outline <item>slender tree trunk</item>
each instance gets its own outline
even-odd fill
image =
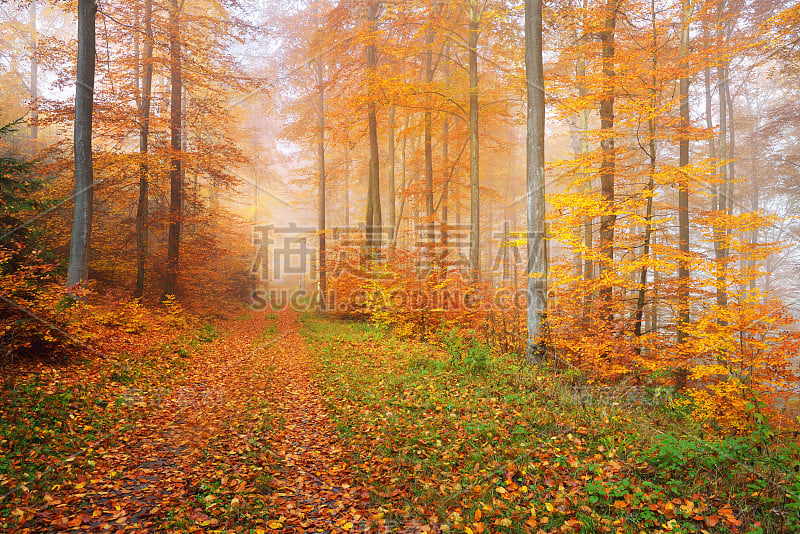
[[[449,121],[445,117],[442,127],[442,174],[446,177],[443,187],[441,205],[443,258],[447,256],[448,236],[447,228],[449,216],[449,191],[451,175],[448,170],[449,162]],[[445,80],[449,76],[445,71]]]
[[[148,155],[153,73],[153,61],[152,0],[145,0],[144,21],[144,27],[145,37],[143,62],[144,70],[144,76],[140,101],[139,138],[140,163],[139,168],[139,195],[137,205],[136,230],[137,240],[137,273],[134,297],[139,299],[143,296],[148,252],[149,171]]]
[[[604,27],[600,34],[602,49],[603,96],[600,103],[601,141],[602,161],[600,173],[601,195],[608,213],[600,218],[600,246],[605,258],[601,265],[601,275],[605,278],[612,279],[614,267],[614,228],[616,220],[615,207],[615,134],[614,130],[615,70],[614,64],[615,56],[615,34],[619,0],[607,0]],[[603,303],[605,317],[609,320],[613,319],[612,303],[613,293],[613,284],[606,280],[600,290],[600,296]]]
[[[396,131],[395,127],[396,109],[393,104],[389,111],[389,123],[388,150],[389,152],[387,174],[388,200],[388,209],[389,239],[391,243],[395,243],[396,222],[396,178],[395,174],[396,154]]]
[[[546,353],[546,344],[544,338],[546,334],[547,306],[547,259],[545,189],[545,156],[544,149],[545,103],[542,49],[542,0],[525,0],[525,50],[527,93],[527,140],[526,144],[527,174],[527,246],[528,250],[527,279],[527,326],[528,332],[526,358],[530,364],[539,364],[544,361]]]
[[[367,246],[372,257],[376,259],[381,243],[381,235],[380,231],[382,224],[381,215],[379,165],[379,153],[377,127],[377,106],[375,100],[375,78],[377,74],[377,21],[379,4],[377,0],[368,0],[367,9],[367,23],[370,34],[366,49],[368,130],[370,152],[369,157],[368,192],[366,220]]]
[[[678,290],[678,343],[684,344],[688,337],[687,330],[690,320],[690,296],[689,292],[690,274],[690,233],[688,169],[690,152],[689,139],[690,118],[689,95],[690,79],[688,70],[689,38],[689,28],[692,9],[691,0],[683,0],[680,47],[680,61],[682,70],[679,82],[680,104],[679,172],[678,195],[679,245],[681,256],[678,272],[679,285]],[[683,386],[685,371],[679,370],[679,386]]]
[[[74,206],[67,280],[67,287],[71,287],[88,279],[88,261],[92,221],[93,186],[92,143],[92,121],[95,68],[95,22],[97,6],[94,0],[78,0],[78,47],[74,133],[75,182]]]
[[[180,17],[178,0],[170,0],[170,69],[171,91],[170,108],[171,112],[170,121],[171,155],[170,170],[170,201],[167,258],[164,297],[177,294],[177,286],[179,266],[179,257],[183,208],[182,159],[181,153],[182,143],[181,127],[182,123],[182,76],[180,30]]]
[[[426,190],[425,195],[427,224],[432,227],[434,220],[433,166],[432,133],[432,112],[430,108],[430,104],[427,104],[424,116],[424,147],[425,169],[425,184]],[[429,90],[434,78],[435,70],[433,64],[433,44],[434,40],[433,23],[433,7],[431,7],[431,13],[428,27],[426,31],[425,72],[425,76],[426,90]],[[429,238],[433,237],[429,231]]]
[[[319,182],[318,220],[319,250],[318,271],[320,298],[320,308],[326,311],[328,302],[327,293],[327,285],[326,214],[326,177],[325,154],[325,104],[323,55],[319,54],[316,61],[317,86],[317,159]]]
[[[711,88],[711,75],[710,68],[707,66],[704,71],[705,95],[705,104],[706,126],[709,132],[713,131],[712,99]],[[709,135],[708,140],[709,156],[712,161],[716,160],[716,143],[713,136]],[[716,211],[717,207],[717,187],[714,183],[711,188],[711,211]]]
[[[758,167],[757,162],[756,151],[754,148],[751,154],[751,177],[750,181],[751,187],[751,209],[753,213],[758,213],[760,209],[759,202],[759,198],[760,194],[758,182]],[[758,228],[754,225],[751,229],[749,238],[751,251],[751,256],[748,262],[750,282],[749,284],[751,293],[755,291],[757,282],[756,269],[756,260],[754,256],[758,243]]]
[[[350,167],[349,148],[345,147],[345,152],[345,221],[345,228],[350,229],[350,182],[349,184],[350,177]]]
[[[469,76],[469,133],[470,155],[470,251],[469,251],[473,280],[477,281],[480,277],[480,187],[479,164],[479,139],[478,130],[479,124],[478,51],[479,27],[481,14],[479,11],[478,0],[469,0],[468,66]]]
[[[586,217],[583,226],[583,245],[586,251],[583,269],[583,277],[586,282],[594,279],[594,269],[593,252],[594,244],[593,240],[594,222],[593,217]],[[576,73],[578,80],[578,94],[583,102],[587,97],[586,76],[586,57],[588,41],[588,36],[584,34],[580,39],[581,52],[577,60]],[[580,141],[579,146],[581,159],[585,158],[589,151],[588,142],[588,109],[584,106],[579,112]],[[582,191],[586,196],[590,195],[593,189],[591,176],[585,176],[583,180]],[[593,295],[588,290],[584,296],[583,313],[585,317],[588,313],[592,300]],[[587,0],[583,0],[584,11],[587,6]]]
[[[648,265],[650,258],[651,241],[653,232],[653,222],[654,212],[653,200],[655,185],[654,177],[656,172],[657,158],[656,129],[655,120],[651,117],[648,121],[649,145],[649,155],[648,182],[646,191],[647,197],[647,203],[645,221],[645,231],[643,247],[643,256],[644,260],[640,273],[639,286],[634,326],[634,334],[638,339],[643,333],[643,319],[645,303],[648,272]],[[652,44],[653,62],[653,71],[650,107],[655,110],[658,104],[658,81],[655,74],[659,66],[658,57],[658,38],[656,20],[655,0],[651,0]],[[681,82],[681,113],[683,110],[683,76]],[[682,31],[681,48],[682,55],[684,50],[684,40]],[[641,343],[636,348],[641,352]],[[681,156],[683,153],[683,147],[681,143]],[[688,36],[688,23],[686,36]]]
[[[728,115],[729,147],[728,145],[728,180],[727,203],[727,212],[733,216],[735,195],[734,190],[736,178],[735,171],[736,148],[735,127],[733,101],[730,90],[730,83],[728,79],[729,73],[728,69],[726,68],[725,96],[726,100]],[[728,228],[728,234],[732,234],[732,229]]]
[[[721,163],[719,167],[720,182],[717,200],[717,217],[722,216],[727,210],[728,179],[727,174],[727,108],[726,93],[727,77],[725,60],[720,59],[717,66],[719,106],[719,123],[720,127],[718,153]],[[717,304],[722,311],[727,308],[728,301],[727,288],[727,260],[726,229],[717,222],[714,227],[717,286]],[[725,7],[724,0],[718,2],[718,13],[719,19],[717,35],[719,48],[723,45],[723,37],[722,22]],[[720,319],[720,325],[726,322]]]
[[[37,0],[32,0],[29,7],[30,19],[30,45],[31,49],[30,70],[30,97],[31,101],[30,122],[30,138],[34,141],[38,141],[38,41],[37,18]],[[35,146],[31,148],[35,152]]]

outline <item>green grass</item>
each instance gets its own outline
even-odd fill
[[[556,531],[564,523],[581,532],[656,532],[670,527],[672,532],[780,532],[782,528],[797,529],[797,451],[790,446],[779,446],[756,437],[704,442],[693,424],[662,395],[654,395],[645,406],[581,406],[568,393],[573,376],[557,376],[546,370],[523,369],[513,360],[493,356],[485,346],[446,333],[444,348],[396,338],[365,323],[336,321],[309,314],[302,319],[334,423],[351,450],[355,470],[374,488],[373,501],[402,515],[445,524],[452,530],[477,529],[475,522],[492,532]],[[481,521],[475,521],[475,511],[481,508]]]

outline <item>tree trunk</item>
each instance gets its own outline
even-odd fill
[[[170,7],[170,78],[171,82],[170,117],[171,158],[170,167],[170,199],[169,222],[167,256],[164,297],[177,295],[177,286],[179,266],[179,257],[183,208],[182,159],[181,155],[182,141],[181,129],[182,123],[182,78],[180,28],[180,16],[178,4],[178,0],[171,0]]]
[[[718,80],[719,112],[719,122],[720,128],[718,150],[718,155],[720,159],[719,173],[720,177],[719,193],[717,197],[717,218],[727,211],[727,187],[728,183],[727,170],[727,105],[726,96],[727,77],[725,61],[720,59],[717,68]],[[714,230],[717,288],[717,305],[723,310],[727,308],[727,258],[726,231],[717,221]],[[724,14],[724,0],[718,2],[718,14],[719,18],[717,35],[719,48],[723,45],[722,21]],[[726,321],[720,320],[720,325]]]
[[[657,158],[656,129],[655,122],[652,117],[648,121],[649,145],[649,155],[648,182],[646,191],[647,197],[647,202],[645,222],[645,231],[643,247],[643,256],[646,260],[641,268],[634,326],[634,336],[640,338],[643,333],[643,319],[646,296],[646,291],[653,225],[654,210],[653,201],[655,183],[654,178],[656,171]],[[652,89],[650,106],[652,110],[656,110],[658,103],[658,90],[656,74],[658,67],[658,38],[656,20],[655,0],[650,1],[651,8],[653,68]],[[681,81],[681,116],[683,119],[684,88],[682,76]],[[684,34],[682,30],[681,47],[681,57],[684,58],[684,43]],[[683,138],[681,138],[681,155],[683,155]],[[641,351],[641,344],[639,343],[636,350]],[[688,36],[688,23],[685,28]],[[688,140],[687,142],[687,155],[688,153]]]
[[[425,195],[427,224],[433,226],[434,220],[433,166],[432,133],[432,111],[428,102],[424,115],[424,147],[425,169],[425,184],[426,190]],[[432,58],[433,54],[432,48],[434,40],[433,25],[433,9],[431,6],[431,13],[428,27],[426,31],[425,74],[426,91],[429,90],[434,78],[435,71]],[[431,237],[430,231],[427,236]]]
[[[751,195],[751,212],[758,213],[760,209],[759,202],[760,191],[758,181],[758,169],[756,152],[754,148],[751,154],[751,177],[750,181],[752,194]],[[755,251],[758,245],[758,229],[754,224],[751,230],[749,239],[751,251],[751,256],[748,262],[750,282],[749,286],[751,293],[755,293],[757,280],[756,270],[757,266],[755,256]]]
[[[547,302],[547,260],[545,191],[544,156],[545,102],[542,48],[542,0],[525,0],[525,49],[527,96],[527,135],[526,148],[527,170],[527,247],[528,251],[527,276],[527,327],[528,331],[526,359],[530,364],[539,364],[544,361],[546,354],[546,344],[544,338],[546,334]]]
[[[615,136],[614,128],[615,70],[614,64],[615,56],[615,34],[618,9],[618,0],[607,0],[604,28],[600,33],[602,48],[603,95],[600,104],[601,140],[602,162],[600,171],[601,193],[607,213],[601,217],[600,228],[600,247],[605,258],[601,265],[601,276],[611,279],[614,268],[614,228],[616,220],[615,209]],[[605,319],[613,320],[612,304],[613,287],[610,281],[605,281],[600,290],[600,296],[603,303]]]
[[[683,0],[683,8],[681,26],[680,52],[680,61],[682,70],[679,82],[680,104],[679,171],[678,196],[679,246],[681,257],[678,272],[678,343],[684,344],[688,337],[687,330],[690,319],[689,289],[690,275],[690,234],[688,169],[690,152],[689,140],[690,118],[689,95],[690,82],[688,58],[689,50],[689,27],[692,8],[691,0]]]
[[[389,111],[389,123],[388,150],[389,152],[387,174],[388,200],[388,209],[389,239],[391,243],[395,243],[396,200],[395,167],[396,159],[395,155],[396,151],[396,131],[395,126],[396,110],[393,104]]]
[[[378,0],[369,0],[367,7],[367,27],[370,35],[366,49],[367,85],[368,133],[370,150],[369,157],[368,191],[366,221],[366,234],[367,246],[373,259],[376,259],[381,243],[381,235],[380,231],[382,224],[381,215],[379,165],[379,153],[377,127],[377,106],[375,100],[375,78],[377,74],[377,30]]]
[[[144,23],[145,31],[144,55],[142,60],[144,68],[144,78],[142,82],[142,90],[140,102],[139,137],[139,148],[141,160],[139,166],[139,195],[137,205],[136,230],[137,240],[137,273],[134,297],[139,299],[143,296],[148,250],[148,223],[149,167],[148,158],[153,69],[152,57],[153,53],[152,12],[152,0],[145,0]]]
[[[67,281],[68,288],[86,280],[88,276],[88,265],[92,220],[93,190],[92,141],[92,121],[95,68],[95,21],[97,6],[94,0],[78,0],[78,47],[74,133],[75,179],[74,207]]]
[[[478,132],[479,122],[478,55],[477,51],[479,34],[480,13],[477,0],[469,0],[468,66],[469,74],[469,133],[470,155],[470,249],[469,254],[473,280],[477,281],[480,277],[480,193],[479,160],[479,139]]]
[[[318,274],[320,295],[319,299],[320,307],[323,311],[327,309],[327,275],[326,262],[327,258],[326,249],[326,178],[325,155],[325,105],[323,56],[319,53],[316,62],[317,85],[317,159],[319,182],[318,225],[319,245]]]
[[[37,18],[37,1],[33,0],[29,6],[30,20],[30,45],[31,49],[30,70],[30,97],[31,101],[30,122],[30,137],[34,142],[38,140],[38,41]],[[35,153],[36,147],[32,147],[33,153]]]
[[[345,161],[345,226],[346,230],[350,228],[350,186],[349,182],[350,178],[350,167],[349,150],[346,146],[344,155]]]

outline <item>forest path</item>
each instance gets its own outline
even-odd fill
[[[308,349],[294,311],[282,311],[278,316],[255,313],[227,322],[227,334],[190,357],[184,379],[167,389],[141,390],[133,399],[131,416],[117,422],[110,437],[84,455],[91,468],[52,488],[37,513],[19,531],[126,532],[354,532],[364,521],[368,491],[350,477],[351,467],[325,412],[323,401],[312,377]]]

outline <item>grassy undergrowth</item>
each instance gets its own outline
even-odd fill
[[[157,325],[148,331],[113,334],[118,325],[112,325],[105,333],[114,343],[96,343],[106,354],[105,358],[77,356],[55,364],[51,362],[28,362],[7,371],[0,381],[0,530],[7,521],[23,522],[24,510],[37,505],[48,492],[81,474],[91,472],[95,464],[96,447],[128,428],[156,402],[162,401],[182,378],[192,353],[221,335],[212,325],[184,325],[179,328]],[[133,341],[143,334],[153,345],[139,341],[138,351]]]
[[[704,439],[698,427],[668,398],[654,391],[632,403],[605,393],[606,402],[579,402],[571,389],[570,377],[520,367],[515,361],[496,358],[482,345],[445,335],[443,348],[396,338],[369,325],[306,315],[303,319],[329,408],[344,442],[350,444],[354,469],[373,489],[372,499],[391,517],[432,525],[441,531],[482,532],[694,532],[725,533],[797,532],[799,528],[797,501],[800,490],[796,447],[775,442],[767,428],[746,438]]]

